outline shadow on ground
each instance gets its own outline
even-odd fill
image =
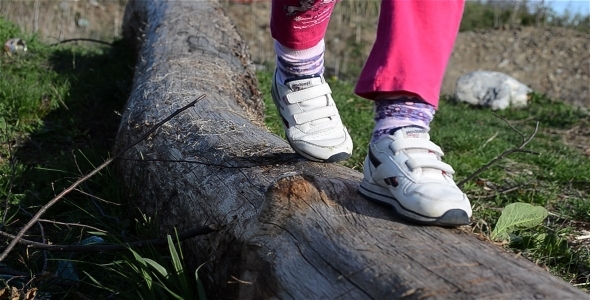
[[[67,45],[57,45],[50,57],[48,68],[58,73],[60,78],[68,82],[70,87],[65,99],[57,99],[59,106],[43,118],[41,127],[20,144],[14,156],[26,169],[22,176],[15,178],[13,193],[22,195],[18,204],[11,207],[11,222],[6,223],[5,231],[14,234],[47,202],[82,175],[88,173],[110,156],[120,121],[119,113],[123,108],[131,90],[134,67],[134,59],[130,50],[121,42],[115,42],[110,46],[85,44],[78,48]],[[128,210],[99,200],[103,199],[116,203],[125,203],[121,186],[112,173],[114,169],[106,169],[101,174],[83,183],[79,188],[84,192],[74,191],[46,212],[41,218],[63,222],[59,223],[41,223],[45,226],[35,224],[27,233],[26,239],[55,244],[75,244],[92,235],[96,228],[123,235],[129,226]],[[45,272],[55,274],[58,264],[55,259],[69,258],[82,261],[85,254],[62,254],[48,253],[16,247],[6,262],[10,268],[33,274]],[[56,284],[50,280],[48,289],[64,294],[63,282]],[[76,225],[83,224],[88,227]]]
[[[72,179],[91,170],[106,159],[111,152],[120,120],[119,114],[128,97],[133,77],[133,67],[134,61],[130,51],[120,42],[115,42],[112,46],[102,47],[98,51],[90,48],[79,48],[61,47],[52,53],[50,57],[51,68],[69,83],[70,89],[65,99],[58,99],[60,106],[43,118],[43,125],[28,138],[17,151],[15,156],[22,163],[28,166],[28,170],[24,177],[30,181],[14,185],[23,190],[17,192],[26,193],[25,205],[43,204],[64,188],[69,185]]]

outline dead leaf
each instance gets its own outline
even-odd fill
[[[12,287],[11,294],[11,300],[19,300],[20,298],[20,294],[19,290],[15,287]]]
[[[4,289],[0,290],[0,300],[8,299],[8,292],[9,294],[8,288],[2,288]]]
[[[25,293],[25,297],[24,300],[34,300],[36,295],[37,289],[38,288],[31,288]]]

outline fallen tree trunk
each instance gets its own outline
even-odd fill
[[[520,299],[525,298],[565,299],[587,297],[583,293],[528,261],[510,254],[461,230],[409,225],[394,218],[388,208],[368,202],[355,193],[361,178],[360,173],[338,165],[307,162],[293,153],[287,143],[262,127],[262,105],[244,44],[220,8],[211,1],[154,1],[132,0],[128,3],[124,23],[124,38],[135,43],[138,56],[134,86],[123,117],[117,140],[120,148],[136,139],[151,126],[200,95],[207,94],[196,106],[171,120],[150,137],[130,150],[120,164],[127,185],[135,187],[139,206],[144,213],[156,216],[163,230],[183,230],[207,224],[217,224],[222,227],[218,233],[186,242],[184,247],[193,267],[203,262],[211,299],[226,298],[253,299],[271,298],[300,299],[398,299],[448,298],[459,299],[488,298]]]

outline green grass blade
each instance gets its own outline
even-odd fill
[[[169,250],[174,269],[175,269],[175,276],[182,292],[185,295],[191,295],[191,290],[189,286],[186,278],[186,274],[184,271],[183,262],[177,252],[182,250],[180,249],[177,250],[173,241],[170,235],[167,235]]]
[[[201,280],[200,280],[198,272],[200,269],[205,263],[202,263],[195,271],[195,277],[197,285],[197,288],[199,300],[207,300],[205,290]]]
[[[132,253],[135,260],[139,265],[139,271],[141,272],[142,278],[146,283],[148,287],[148,289],[151,289],[153,284],[153,280],[146,262],[138,253],[131,249],[129,249],[131,253]]]
[[[168,273],[166,269],[155,261],[151,259],[147,258],[144,258],[144,261],[149,265],[161,275],[165,278],[168,278]]]

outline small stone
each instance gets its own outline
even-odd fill
[[[510,60],[505,58],[498,64],[498,68],[502,68],[508,66],[510,64]]]
[[[499,72],[485,71],[477,71],[461,76],[456,83],[455,96],[455,100],[481,106],[488,106],[495,110],[502,110],[511,107],[523,107],[527,106],[529,97],[528,96],[532,89],[510,76]]]

